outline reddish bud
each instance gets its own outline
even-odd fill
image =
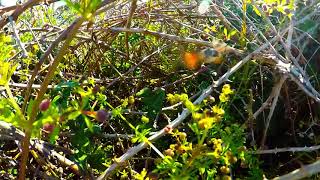
[[[269,11],[268,10],[268,6],[265,4],[262,5],[262,10],[265,12]]]
[[[291,10],[287,8],[285,8],[284,11],[288,16],[291,12]]]
[[[165,132],[167,133],[171,133],[173,129],[171,125],[167,125],[164,129]]]
[[[47,30],[50,28],[50,25],[46,23],[46,24],[43,25],[43,27],[46,31]]]
[[[99,85],[95,85],[92,91],[94,95],[95,94],[98,93],[100,90],[100,86]]]
[[[47,123],[43,125],[43,130],[48,133],[52,133],[54,129],[55,126],[53,124]]]
[[[45,111],[49,108],[50,104],[50,100],[46,99],[44,99],[39,105],[40,112],[41,111]]]
[[[98,110],[96,113],[96,120],[100,122],[103,122],[107,120],[108,118],[108,113],[104,110]]]

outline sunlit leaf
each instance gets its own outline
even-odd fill
[[[88,128],[92,133],[93,131],[93,125],[89,118],[87,116],[83,116],[86,124]]]

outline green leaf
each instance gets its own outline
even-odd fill
[[[55,96],[51,102],[54,103],[62,97],[60,95],[56,95],[58,96]]]
[[[84,153],[82,156],[77,159],[80,161],[85,161],[87,157],[86,153],[85,155]]]
[[[260,14],[259,8],[258,10],[256,6],[253,6],[253,9],[256,14],[261,17],[261,12]]]
[[[142,89],[141,89],[136,95],[140,97],[140,96],[144,96],[150,94],[151,94],[151,90],[147,87]]]
[[[92,133],[93,131],[93,125],[89,118],[87,116],[83,116],[86,124],[88,128]]]
[[[227,28],[224,28],[224,36],[227,37],[228,35]]]
[[[33,103],[34,105],[34,101],[32,98],[29,102],[29,103],[27,107],[27,115],[30,116],[32,109]]]
[[[78,110],[78,111],[71,112],[68,116],[67,119],[70,120],[75,120],[80,114],[81,116],[81,111]]]
[[[101,127],[98,125],[93,125],[93,133],[96,134],[101,134],[102,132]]]
[[[49,136],[49,142],[52,144],[54,144],[57,139],[59,138],[60,128],[59,127],[55,127],[53,131]]]
[[[142,98],[143,105],[144,105],[142,109],[144,110],[142,111],[147,111],[149,117],[153,118],[153,120],[160,111],[162,109],[163,103],[165,99],[165,92],[163,89],[159,89],[152,91],[148,88],[144,88],[137,93],[137,97],[138,96]]]
[[[64,0],[64,1],[69,8],[78,13],[80,13],[80,4],[78,3],[74,3],[70,0]]]
[[[3,121],[11,123],[14,125],[18,125],[18,122],[14,122],[14,119],[15,115],[13,111],[13,108],[11,108],[9,100],[4,98],[1,98],[0,101],[0,120]]]
[[[150,128],[146,129],[142,129],[140,133],[139,128],[141,127],[138,125],[135,129],[135,136],[130,140],[134,143],[139,142],[145,142],[147,140],[146,136],[150,133],[151,129]]]
[[[122,108],[120,107],[118,107],[112,110],[112,117],[116,117],[120,115],[121,115],[122,111]]]
[[[12,64],[8,62],[4,62],[0,61],[0,85],[4,86],[5,85],[8,83],[12,75],[17,67],[17,65],[12,65]]]

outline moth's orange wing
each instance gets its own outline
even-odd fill
[[[84,111],[83,109],[82,114],[93,117],[95,117],[96,113],[95,111]]]
[[[199,64],[199,58],[197,54],[195,53],[185,52],[184,55],[184,63],[187,68],[191,70],[197,69]]]

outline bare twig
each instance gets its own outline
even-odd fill
[[[269,114],[267,120],[267,122],[265,124],[264,130],[261,142],[261,147],[264,147],[265,142],[267,134],[267,130],[268,132],[270,122],[273,115],[274,110],[278,101],[279,94],[283,84],[287,78],[286,76],[282,76],[278,82],[275,85],[272,90],[270,97],[272,96],[273,97],[273,101],[270,108]]]
[[[320,149],[320,145],[316,145],[318,146],[302,147],[292,147],[280,148],[264,150],[258,150],[252,153],[255,154],[274,154],[284,152],[293,152],[291,153],[300,152],[308,152],[315,151]]]
[[[15,25],[15,22],[11,16],[8,17],[8,18],[11,25],[12,29],[14,33],[15,38],[22,51],[23,56],[24,58],[28,57],[28,52],[26,50],[24,45],[20,39],[18,32]]]
[[[127,21],[125,25],[125,28],[128,29],[130,28],[132,19],[136,8],[137,8],[137,0],[132,0],[131,5],[130,11],[128,16]],[[128,60],[129,58],[129,33],[127,32],[125,36],[126,42],[125,41],[127,53],[126,55]]]

